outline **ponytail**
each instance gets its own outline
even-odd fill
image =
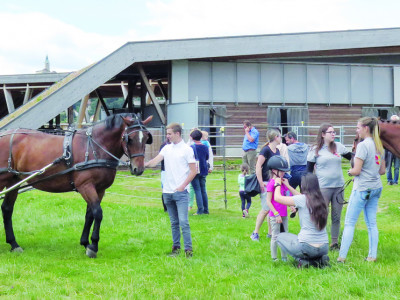
[[[364,126],[368,127],[371,135],[374,141],[376,149],[377,152],[382,155],[384,153],[384,149],[380,138],[379,123],[378,119],[374,117],[364,117],[358,120],[358,122],[363,126]]]

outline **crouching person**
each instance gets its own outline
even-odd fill
[[[309,173],[301,178],[301,194],[289,185],[286,179],[276,178],[275,183],[275,201],[288,206],[295,206],[298,210],[300,222],[300,233],[297,235],[290,233],[280,233],[277,238],[277,244],[282,250],[294,257],[297,262],[299,268],[312,266],[319,267],[329,266],[329,259],[328,255],[329,247],[328,236],[326,231],[326,227],[328,215],[328,208],[320,190],[318,180],[315,174]],[[294,196],[289,197],[280,195],[281,184],[284,184]]]

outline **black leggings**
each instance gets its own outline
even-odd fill
[[[242,204],[241,208],[242,206],[242,212],[245,209],[249,209],[251,205],[251,197],[244,192],[246,191],[239,191],[239,193],[241,200]],[[246,203],[246,199],[247,201],[247,206]]]

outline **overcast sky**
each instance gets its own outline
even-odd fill
[[[51,70],[61,72],[78,70],[101,59],[129,41],[173,39],[219,36],[250,35],[340,30],[400,27],[400,0],[252,0],[90,0],[70,0],[66,1],[34,0],[20,0],[16,1],[0,0],[0,75],[33,73],[43,68],[46,55],[49,57]]]

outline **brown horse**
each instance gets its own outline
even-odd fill
[[[135,175],[141,175],[144,170],[144,159],[145,145],[152,143],[152,136],[144,126],[152,120],[152,116],[142,122],[133,114],[112,115],[104,121],[86,129],[82,129],[71,133],[65,137],[48,134],[33,130],[25,129],[10,130],[0,134],[0,190],[12,187],[25,178],[28,184],[40,190],[54,193],[71,191],[75,190],[80,193],[87,203],[85,222],[80,242],[86,249],[86,255],[93,258],[97,256],[100,228],[102,217],[102,209],[100,205],[106,189],[111,186],[115,178],[117,167],[123,154],[130,158],[130,172]],[[11,251],[19,252],[23,251],[16,241],[13,230],[12,221],[13,208],[18,195],[18,188],[7,192],[1,206],[7,243],[11,244]],[[92,244],[89,243],[89,233],[94,222],[93,230],[91,238]],[[45,166],[47,169],[42,173],[37,171]],[[35,175],[28,181],[27,176]]]
[[[392,152],[395,156],[400,157],[400,122],[398,121],[383,120],[379,120],[379,127],[380,137],[384,148]],[[356,134],[353,145],[353,149],[351,150],[355,153],[357,146],[360,141],[358,134]]]

